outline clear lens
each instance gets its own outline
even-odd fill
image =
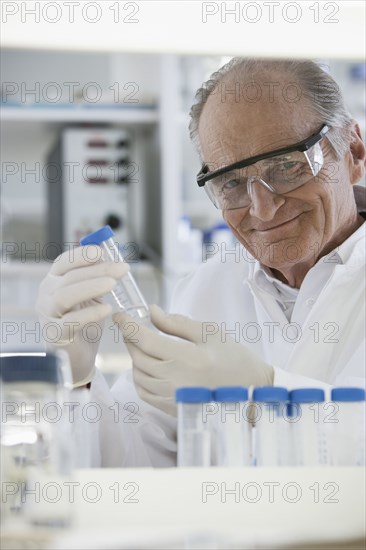
[[[216,207],[222,210],[233,209],[249,206],[251,200],[251,182],[262,180],[274,192],[280,194],[287,193],[303,185],[318,174],[323,165],[323,155],[319,142],[306,152],[294,152],[264,160],[247,167],[228,172],[208,181],[205,185],[206,192]]]

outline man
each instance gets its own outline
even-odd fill
[[[347,111],[335,82],[314,63],[302,61],[261,61],[236,58],[213,75],[209,83],[199,90],[191,114],[191,136],[197,146],[203,165],[197,179],[224,218],[239,242],[238,254],[220,253],[179,284],[170,309],[182,315],[167,315],[154,305],[151,309],[152,320],[160,333],[140,326],[137,341],[127,343],[133,362],[133,384],[131,374],[121,378],[111,392],[93,366],[96,348],[81,352],[87,346],[78,336],[72,343],[65,337],[63,342],[71,357],[75,382],[81,385],[92,380],[91,399],[103,405],[105,413],[98,427],[100,457],[94,463],[105,465],[172,465],[176,462],[174,389],[183,386],[243,386],[282,385],[289,388],[298,386],[364,385],[365,353],[365,230],[361,190],[357,189],[358,205],[355,200],[354,186],[364,175],[366,154],[359,127]],[[112,288],[121,268],[88,263],[78,251],[73,265],[62,259],[42,285],[38,309],[44,319],[77,320],[81,325],[107,317],[106,306],[96,304],[94,300]],[[113,422],[111,412],[117,401],[122,404],[129,401],[138,402],[138,423]],[[120,313],[114,317],[128,339],[128,316]],[[80,307],[80,292],[90,308]]]

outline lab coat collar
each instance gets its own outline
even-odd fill
[[[344,265],[349,268],[361,266],[365,261],[365,249],[366,223],[364,223],[353,233],[338,247],[319,260],[309,271],[316,269],[320,261],[333,264]],[[249,272],[247,282],[254,285],[262,290],[266,291],[276,296],[278,292],[273,285],[291,288],[287,285],[276,278],[270,268],[256,260],[249,263]],[[365,213],[359,209],[359,211],[364,218]]]
[[[360,265],[364,261],[365,257],[365,248],[366,226],[365,221],[351,236],[338,247],[338,253],[344,265],[348,265],[350,267],[356,267]]]

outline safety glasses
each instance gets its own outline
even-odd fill
[[[217,209],[230,210],[249,206],[252,199],[252,186],[256,180],[273,193],[284,194],[296,189],[303,185],[318,174],[324,163],[323,152],[319,143],[330,129],[326,124],[319,131],[308,138],[291,146],[279,149],[249,158],[210,172],[210,169],[214,166],[205,164],[197,175],[197,182],[200,187],[204,187],[210,199]]]

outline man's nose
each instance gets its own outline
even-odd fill
[[[255,217],[264,221],[270,221],[274,216],[277,211],[285,202],[285,198],[282,196],[273,192],[265,186],[265,185],[260,179],[256,178],[251,183],[251,199],[250,214]]]

